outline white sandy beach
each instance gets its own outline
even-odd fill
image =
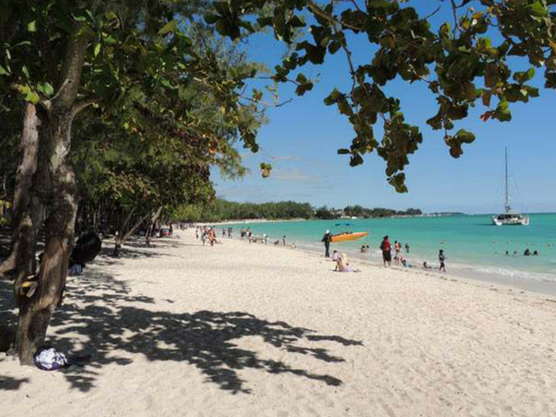
[[[486,416],[556,416],[556,301],[551,297],[441,276],[437,273],[388,269],[358,262],[361,273],[333,273],[333,263],[313,254],[285,248],[227,240],[221,245],[203,247],[191,231],[180,231],[180,239],[158,239],[152,248],[126,247],[126,259],[98,258],[81,277],[70,277],[64,306],[57,312],[47,340],[61,352],[93,356],[89,365],[50,373],[19,365],[13,360],[0,355],[0,417],[33,416],[256,416],[376,416]]]

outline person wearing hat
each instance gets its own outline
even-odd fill
[[[325,257],[328,258],[330,257],[329,250],[332,237],[332,235],[330,232],[330,230],[326,230],[326,231],[321,241],[324,242],[325,250]]]

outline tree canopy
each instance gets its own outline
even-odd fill
[[[406,121],[399,97],[387,96],[387,85],[400,79],[408,83],[425,83],[436,97],[437,107],[427,122],[434,130],[442,130],[451,155],[457,159],[463,152],[463,145],[475,141],[475,134],[464,129],[455,130],[455,124],[468,116],[471,107],[482,105],[485,110],[480,119],[486,121],[492,118],[502,122],[511,121],[510,103],[527,102],[540,93],[531,83],[537,69],[542,69],[546,88],[556,88],[556,40],[554,0],[441,0],[427,3],[431,9],[423,13],[423,2],[419,0],[314,1],[310,0],[231,0],[214,2],[215,11],[205,17],[222,34],[235,39],[263,28],[270,29],[277,41],[290,44],[290,51],[279,66],[275,67],[274,80],[281,82],[295,82],[299,96],[312,89],[313,82],[300,71],[307,65],[322,65],[330,54],[343,53],[348,61],[352,87],[346,91],[333,90],[324,101],[326,105],[335,105],[353,126],[355,135],[349,147],[337,150],[339,154],[349,155],[351,166],[362,164],[364,155],[375,151],[385,162],[388,181],[400,192],[406,192],[404,168],[409,164],[408,156],[414,153],[423,141],[422,133]],[[371,60],[359,62],[354,58],[352,44],[364,38],[373,54]],[[449,8],[452,19],[433,28],[429,19],[443,7]],[[381,126],[384,133],[381,139],[374,134],[376,125]]]

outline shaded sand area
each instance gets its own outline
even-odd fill
[[[334,273],[332,263],[314,255],[286,248],[226,240],[222,245],[203,247],[188,230],[178,239],[157,240],[154,248],[127,247],[124,259],[99,258],[81,277],[70,277],[65,305],[57,312],[47,340],[61,352],[93,356],[89,365],[52,373],[20,366],[0,353],[0,416],[20,416],[308,416],[556,416],[556,303],[550,298],[509,289],[441,278],[437,273],[385,269],[361,263],[362,273]],[[7,301],[10,286],[0,281],[0,319],[13,323],[14,316]]]

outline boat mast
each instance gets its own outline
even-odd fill
[[[507,146],[505,149],[505,212],[508,213],[511,209],[510,205],[509,205],[508,184],[508,163],[507,150]]]

